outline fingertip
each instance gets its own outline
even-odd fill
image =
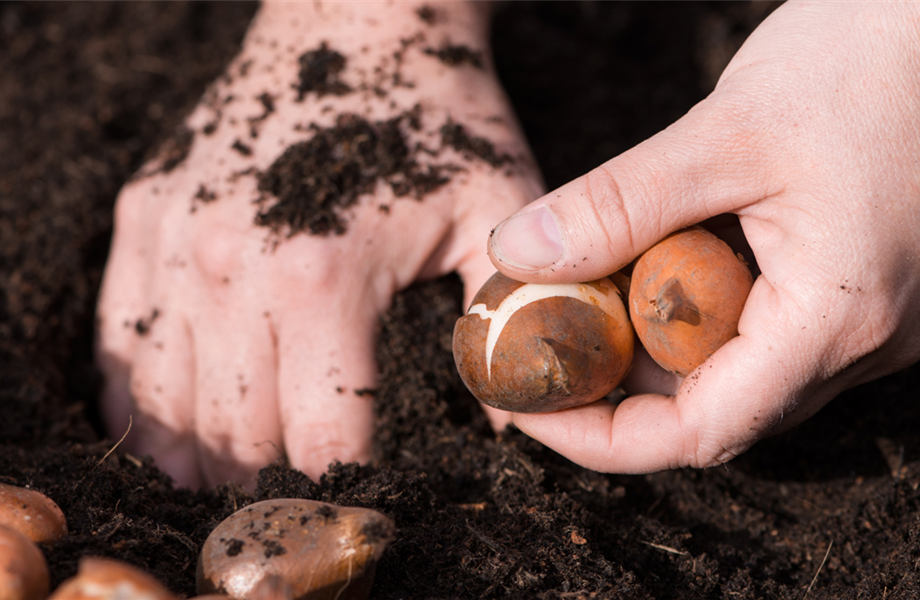
[[[305,395],[293,399],[289,394],[285,399],[284,448],[291,466],[317,481],[335,462],[367,464],[372,457],[373,417],[373,404],[372,395],[363,391],[371,387],[365,386],[347,387],[343,385],[338,385],[333,388],[314,387]],[[348,376],[358,375],[352,371]]]
[[[335,461],[367,463],[371,457],[374,418],[373,411],[374,388],[377,382],[377,369],[374,351],[376,313],[361,305],[346,306],[343,302],[334,313],[318,313],[311,310],[319,307],[304,306],[287,312],[281,323],[279,341],[279,383],[284,449],[292,466],[317,480]]]
[[[371,443],[372,430],[359,425],[346,432],[339,429],[335,423],[314,423],[302,428],[302,438],[285,441],[288,459],[292,467],[304,473],[314,481],[318,481],[334,463],[352,463],[367,464],[371,458]],[[351,420],[353,427],[356,415],[352,415]]]
[[[488,253],[494,267],[512,279],[532,283],[567,283],[593,280],[610,275],[632,259],[631,235],[622,231],[629,223],[610,211],[606,199],[598,199],[590,193],[589,184],[598,178],[592,173],[574,180],[532,203],[496,226],[489,238]],[[595,206],[596,200],[604,206]]]
[[[513,413],[506,411],[500,410],[484,404],[481,404],[482,407],[486,415],[489,420],[494,432],[500,433],[506,429],[512,423]]]
[[[493,231],[489,239],[489,255],[497,269],[509,268],[519,271],[540,271],[550,267],[562,259],[564,251],[562,232],[556,217],[547,205],[536,204],[527,207],[500,223]]]
[[[632,365],[629,372],[622,382],[622,386],[628,394],[643,393],[653,393],[672,396],[677,393],[682,381],[681,377],[665,370],[653,360],[641,343],[637,339]]]

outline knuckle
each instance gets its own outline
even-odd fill
[[[333,462],[365,462],[369,456],[369,447],[367,443],[348,443],[335,427],[317,425],[308,427],[293,440],[287,440],[286,444],[289,457],[292,465],[299,470],[307,472],[325,472]]]
[[[99,303],[98,312],[95,322],[95,353],[100,366],[104,372],[122,369],[134,354],[138,343],[138,338],[126,311],[116,304],[116,299],[110,296],[102,297]]]
[[[319,295],[330,292],[338,287],[342,281],[348,281],[357,278],[354,268],[345,268],[345,259],[332,244],[322,243],[326,240],[298,239],[284,240],[285,247],[281,248],[272,258],[272,272],[276,280],[289,282],[288,284],[304,293]]]
[[[190,418],[189,403],[175,400],[164,387],[164,383],[156,378],[148,359],[141,358],[131,369],[129,388],[131,401],[140,422],[154,422],[173,431],[186,427]]]
[[[143,226],[144,216],[147,196],[142,188],[138,184],[130,185],[123,189],[116,200],[114,211],[114,219],[116,227],[133,231],[138,230]]]
[[[718,438],[700,440],[688,455],[689,460],[688,465],[697,468],[709,468],[721,465],[729,462],[744,452],[750,444],[742,443],[730,443],[726,444],[724,439]]]
[[[720,419],[716,416],[700,414],[692,423],[684,425],[681,431],[682,441],[680,456],[677,467],[709,468],[729,462],[742,453],[752,444],[753,440],[743,439],[732,434],[732,428],[729,423]]]
[[[591,217],[604,227],[608,246],[617,255],[626,253],[630,259],[647,249],[645,240],[658,240],[666,229],[663,220],[663,210],[679,210],[681,205],[672,203],[669,197],[671,186],[651,171],[648,165],[635,164],[631,157],[624,155],[595,169],[586,178],[589,204],[594,213]]]
[[[585,176],[585,192],[587,203],[583,217],[586,227],[593,229],[600,228],[605,237],[606,248],[609,254],[615,255],[624,250],[632,255],[636,251],[633,234],[634,223],[624,194],[622,185],[615,172],[608,164],[596,168]],[[611,231],[610,224],[619,224],[618,231]]]
[[[821,362],[821,376],[828,379],[842,372],[871,355],[898,354],[891,350],[905,347],[901,315],[891,308],[897,304],[889,294],[865,297],[862,287],[845,284],[831,284],[835,291],[839,291],[838,298],[831,298],[829,316],[833,315],[833,325],[829,334],[824,356]],[[896,356],[886,356],[886,365],[891,366],[889,373],[911,363],[899,364]]]
[[[795,148],[787,147],[778,152],[778,145],[789,146],[784,142],[785,136],[776,136],[776,128],[789,119],[779,119],[778,115],[800,114],[801,108],[788,98],[770,96],[769,100],[759,95],[753,95],[746,88],[719,91],[702,104],[692,110],[691,114],[698,112],[700,118],[710,124],[707,128],[710,135],[704,139],[696,140],[706,151],[716,157],[723,168],[732,168],[736,171],[727,174],[742,177],[750,177],[752,173],[759,173],[763,166],[773,164],[775,157],[793,154]],[[711,176],[707,173],[700,173],[701,178]]]
[[[870,313],[859,321],[860,325],[855,329],[840,333],[836,342],[830,345],[827,358],[823,362],[822,375],[823,379],[829,379],[839,374],[848,373],[859,381],[863,380],[862,372],[872,373],[872,378],[892,373],[911,365],[920,355],[920,344],[911,336],[905,336],[903,330],[891,316]],[[852,369],[858,363],[860,368]]]
[[[219,282],[224,280],[241,269],[244,263],[246,250],[246,242],[242,233],[216,223],[205,223],[196,231],[192,245],[192,251],[193,261],[202,275],[208,280]]]

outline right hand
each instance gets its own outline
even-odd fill
[[[727,67],[713,93],[672,126],[642,144],[537,201],[497,227],[490,248],[495,266],[512,279],[548,283],[590,280],[618,270],[669,233],[727,212],[736,214],[761,272],[748,298],[738,327],[739,334],[672,390],[661,380],[635,382],[647,392],[633,395],[615,407],[605,401],[553,414],[519,414],[512,420],[519,428],[583,466],[606,472],[640,473],[687,466],[708,467],[730,460],[759,439],[802,422],[845,389],[909,366],[920,358],[920,135],[920,5],[913,3],[819,3],[788,3],[775,11],[750,37]]]

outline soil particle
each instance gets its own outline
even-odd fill
[[[252,148],[237,138],[231,146],[231,148],[243,156],[247,156],[247,157],[252,155]]]
[[[319,98],[326,95],[335,95],[340,96],[351,92],[351,87],[341,81],[340,76],[346,65],[346,57],[334,50],[330,50],[326,42],[323,42],[318,49],[305,52],[299,58],[300,67],[299,74],[299,82],[292,87],[297,91],[297,100],[302,101],[308,93],[315,92]]]
[[[316,511],[316,515],[323,520],[324,523],[334,523],[337,519],[337,512],[333,506],[324,505],[326,506],[320,506]]]
[[[391,522],[382,520],[378,520],[365,524],[359,533],[363,535],[367,544],[372,545],[392,539],[395,533]]]
[[[160,315],[159,309],[155,308],[151,312],[149,316],[137,319],[134,324],[135,333],[142,337],[147,335],[151,330],[155,321],[157,320]]]
[[[217,199],[217,193],[208,188],[204,184],[200,184],[192,199],[192,203],[190,211],[194,213],[197,210],[198,204],[207,204]]]
[[[446,44],[437,49],[433,48],[427,48],[422,51],[428,55],[434,56],[447,66],[458,66],[467,64],[479,69],[483,69],[484,65],[481,52],[473,50],[466,46]]]
[[[195,132],[183,124],[176,127],[174,135],[166,140],[157,151],[155,158],[151,161],[150,166],[139,172],[136,178],[149,176],[160,173],[169,173],[185,161],[193,145]]]
[[[510,155],[497,153],[492,142],[485,138],[472,135],[461,125],[450,120],[440,128],[442,144],[459,152],[467,159],[477,158],[496,168],[514,161]]]
[[[227,548],[226,552],[226,556],[231,557],[239,555],[242,551],[245,546],[245,541],[234,538],[229,540],[220,540],[224,542]]]
[[[437,14],[435,10],[431,6],[426,4],[417,9],[416,13],[420,19],[424,22],[429,25],[433,25],[435,23]]]
[[[262,92],[257,98],[263,106],[263,110],[262,114],[247,119],[250,125],[250,137],[254,139],[258,137],[259,133],[259,125],[275,111],[274,97],[266,92]]]
[[[262,540],[264,558],[271,558],[275,556],[280,556],[286,554],[287,551],[281,543],[275,540]]]
[[[400,48],[393,52],[393,69],[390,83],[393,88],[403,87],[406,88],[413,88],[415,84],[404,79],[402,73],[402,68],[404,61],[406,52],[415,45],[424,41],[425,37],[423,33],[420,32],[410,37],[406,38],[400,40]],[[373,88],[376,95],[381,97],[386,96],[387,92],[377,84]],[[385,70],[381,66],[378,71],[381,73]]]

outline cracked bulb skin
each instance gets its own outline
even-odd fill
[[[551,412],[596,401],[614,390],[627,373],[632,363],[634,347],[634,333],[618,288],[608,279],[576,284],[524,284],[496,272],[477,293],[468,312],[455,325],[453,340],[453,355],[463,382],[479,401],[502,410],[527,413]]]
[[[738,323],[753,282],[749,267],[724,241],[701,227],[695,226],[671,234],[647,251],[637,260],[632,273],[628,302],[631,319],[637,335],[650,356],[664,369],[680,376],[685,377],[728,341],[738,335]]]

